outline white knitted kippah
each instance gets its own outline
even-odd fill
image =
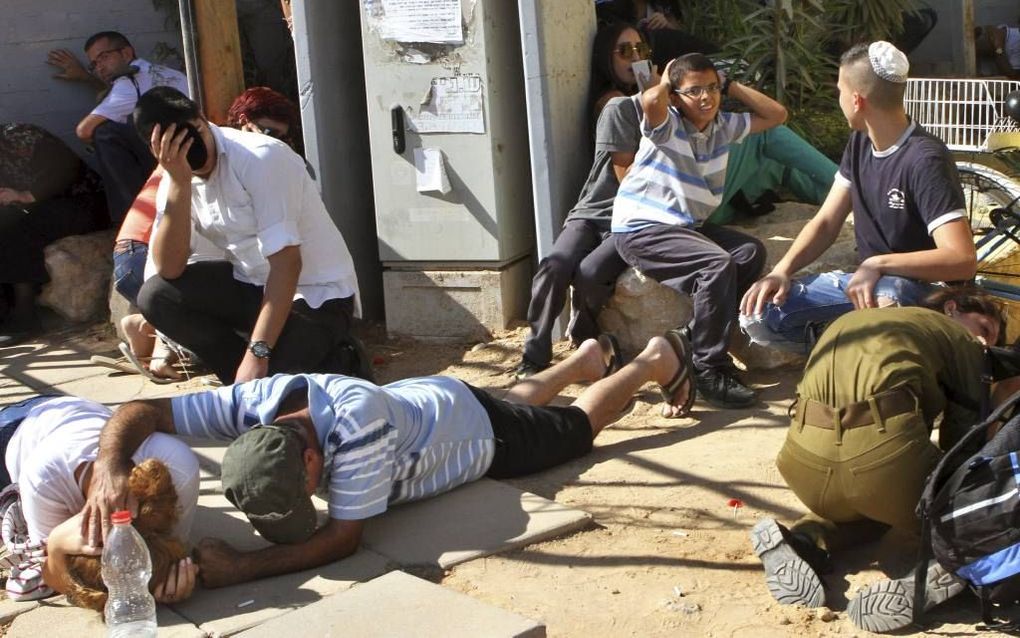
[[[906,55],[890,43],[885,41],[877,41],[869,45],[868,51],[870,63],[876,74],[881,78],[894,83],[906,83],[909,70],[909,63]]]

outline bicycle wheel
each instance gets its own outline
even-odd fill
[[[995,229],[988,215],[994,208],[1015,206],[1020,196],[1020,185],[1005,174],[982,164],[958,161],[956,165],[966,200],[966,211],[974,236],[981,236]]]
[[[966,202],[966,212],[978,250],[978,275],[1013,283],[1020,282],[1020,226],[997,230],[992,214],[995,209],[1003,208],[1013,213],[1020,213],[1020,185],[1010,177],[985,165],[969,162],[957,162],[956,166],[959,174]],[[1002,216],[998,216],[1001,225]]]

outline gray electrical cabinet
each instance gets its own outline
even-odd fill
[[[380,259],[383,265],[387,323],[390,330],[422,336],[451,337],[479,334],[506,324],[526,307],[534,229],[528,141],[520,36],[516,3],[503,0],[362,0],[361,11],[372,173]],[[460,10],[459,36],[449,11]],[[480,274],[473,295],[472,272]],[[452,278],[456,286],[443,285]]]

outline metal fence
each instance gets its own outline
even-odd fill
[[[1020,133],[1020,126],[1003,113],[1003,104],[1006,94],[1020,89],[1020,81],[971,79],[909,79],[905,95],[905,106],[908,114],[928,131],[942,140],[950,150],[986,152],[995,149],[989,147],[989,137],[996,133]]]

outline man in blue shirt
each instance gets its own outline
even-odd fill
[[[352,554],[358,547],[364,521],[396,504],[430,497],[482,477],[509,478],[543,470],[587,454],[597,433],[621,415],[637,388],[650,381],[659,384],[672,412],[683,410],[691,389],[690,346],[682,335],[671,331],[666,338],[654,337],[634,360],[616,371],[614,352],[596,340],[586,340],[566,360],[515,385],[501,401],[450,376],[410,378],[381,387],[359,379],[335,375],[278,375],[188,396],[128,403],[119,408],[103,430],[85,517],[89,542],[96,546],[109,528],[109,514],[126,506],[131,453],[148,434],[157,431],[232,441],[222,461],[221,476],[225,497],[243,511],[262,536],[277,544],[254,552],[239,552],[223,541],[204,538],[196,549],[204,585],[214,587],[320,566]],[[569,407],[545,407],[566,385],[594,381]],[[310,495],[317,494],[328,501],[329,521],[318,529]]]

